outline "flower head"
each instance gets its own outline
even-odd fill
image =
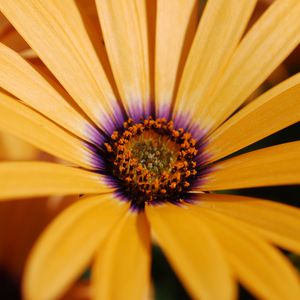
[[[0,127],[73,165],[38,162],[0,164],[0,199],[55,194],[79,194],[84,196],[58,216],[42,235],[32,251],[24,279],[24,292],[27,299],[54,299],[67,290],[75,279],[92,263],[92,290],[95,299],[143,299],[149,294],[149,282],[151,231],[190,294],[197,299],[234,299],[236,295],[236,279],[262,299],[296,299],[300,297],[298,275],[284,256],[272,244],[300,253],[299,220],[300,212],[295,208],[269,201],[226,194],[218,195],[214,191],[250,187],[299,184],[300,172],[299,140],[226,158],[231,154],[300,120],[300,75],[293,76],[241,108],[250,96],[300,42],[300,4],[298,0],[277,0],[245,34],[247,25],[257,1],[208,0],[199,22],[199,1],[192,0],[184,1],[106,1],[86,2],[70,0],[62,1],[20,0],[0,2],[0,9],[38,56],[29,62],[8,47],[0,44],[0,85],[5,91],[0,92]]]

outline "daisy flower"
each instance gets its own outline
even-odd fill
[[[300,299],[299,275],[275,245],[300,254],[300,212],[295,208],[265,200],[213,192],[240,188],[300,184],[300,142],[296,141],[237,155],[231,154],[298,121],[300,117],[300,74],[295,75],[243,106],[249,97],[300,42],[300,2],[296,0],[276,0],[250,29],[246,28],[256,4],[256,0],[208,0],[198,21],[199,0],[118,1],[97,0],[89,2],[69,0],[17,0],[0,2],[0,10],[43,62],[36,66],[5,45],[0,44],[0,128],[21,138],[66,162],[62,163],[36,162],[3,162],[0,166],[0,198],[5,200],[33,196],[80,194],[81,198],[60,214],[44,232],[31,252],[24,278],[24,299],[55,299],[64,293],[88,266],[92,265],[92,299],[143,299],[149,296],[150,276],[150,244],[153,236],[190,294],[194,299],[235,299],[237,295],[236,281],[243,285],[260,299]],[[100,26],[90,15],[97,10]]]

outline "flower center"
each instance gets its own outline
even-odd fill
[[[122,130],[113,132],[109,141],[104,144],[107,152],[107,160],[120,189],[131,202],[133,206],[139,209],[144,207],[145,203],[157,203],[165,201],[176,202],[182,201],[182,198],[189,188],[193,180],[195,180],[197,173],[197,163],[195,159],[198,152],[196,148],[196,142],[190,133],[181,128],[175,130],[173,121],[166,122],[166,119],[153,119],[150,117],[143,120],[139,123],[135,123],[130,119],[124,123]]]

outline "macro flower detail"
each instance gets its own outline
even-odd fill
[[[175,129],[172,121],[167,122],[166,119],[158,119],[154,120],[150,117],[136,124],[130,119],[124,123],[123,133],[121,135],[117,130],[112,134],[109,142],[104,144],[107,152],[107,159],[105,171],[110,170],[116,181],[115,187],[130,201],[133,208],[143,209],[145,204],[157,203],[168,201],[176,203],[188,198],[187,192],[192,183],[195,179],[200,167],[196,160],[198,152],[196,148],[196,141],[189,132],[185,132],[183,128]]]
[[[297,208],[268,200],[234,195],[232,189],[300,184],[300,141],[294,141],[251,151],[236,152],[300,121],[300,74],[296,74],[254,98],[260,86],[296,47],[300,40],[300,2],[296,0],[276,0],[249,29],[248,25],[256,5],[257,0],[208,0],[202,10],[203,2],[196,0],[119,1],[91,0],[15,0],[0,2],[0,10],[28,44],[27,52],[15,50],[0,42],[0,129],[16,136],[60,159],[59,164],[40,161],[20,162],[0,162],[0,201],[50,195],[78,195],[78,200],[63,211],[45,230],[31,251],[23,278],[23,298],[30,300],[48,300],[60,298],[87,269],[91,270],[91,299],[143,299],[151,297],[151,240],[158,244],[191,297],[197,299],[234,299],[238,297],[238,282],[260,299],[300,299],[299,274],[278,247],[300,254],[300,212]]]

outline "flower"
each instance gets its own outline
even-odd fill
[[[300,77],[298,73],[239,109],[247,99],[298,44],[300,39],[299,0],[277,0],[244,35],[245,29],[257,1],[208,0],[199,23],[197,17],[198,1],[142,1],[96,1],[101,29],[89,13],[97,10],[91,5],[85,12],[84,2],[64,1],[21,0],[0,2],[0,9],[45,65],[30,63],[6,46],[0,45],[0,86],[5,90],[0,93],[0,128],[7,131],[68,162],[72,165],[37,162],[0,163],[0,199],[57,194],[79,194],[84,196],[55,219],[42,235],[31,253],[24,279],[24,291],[26,299],[54,299],[66,291],[75,279],[92,263],[93,298],[98,299],[142,299],[149,294],[150,245],[152,233],[192,297],[204,299],[232,299],[236,297],[236,281],[240,282],[260,299],[298,299],[300,295],[298,274],[283,255],[273,244],[296,253],[300,253],[299,220],[300,212],[295,208],[265,200],[225,194],[215,194],[214,191],[251,187],[299,184],[300,166],[299,140],[226,158],[231,154],[279,130],[299,121],[299,104]]]

